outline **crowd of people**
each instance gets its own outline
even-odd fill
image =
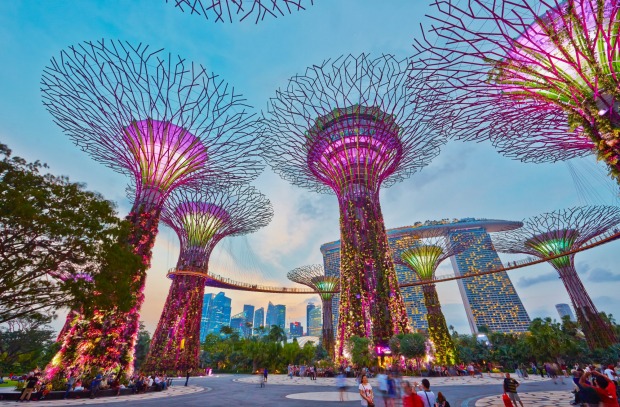
[[[100,373],[92,375],[81,375],[79,376],[70,374],[66,379],[63,399],[74,398],[82,398],[84,395],[94,399],[101,390],[114,390],[114,395],[119,396],[122,389],[131,389],[132,394],[142,393],[150,390],[159,391],[164,390],[171,385],[172,379],[163,374],[155,375],[151,375],[137,374],[131,377],[126,385],[121,383],[120,375],[110,374],[105,376]],[[18,387],[22,389],[21,394],[17,401],[44,400],[53,388],[52,382],[44,378],[41,371],[33,371],[28,374],[17,377]]]

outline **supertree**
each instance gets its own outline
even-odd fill
[[[387,240],[379,199],[379,187],[391,185],[409,176],[429,163],[445,140],[422,112],[429,108],[418,101],[406,85],[408,59],[399,60],[390,54],[371,59],[366,53],[356,57],[350,55],[307,68],[305,74],[292,77],[285,89],[280,89],[270,101],[264,126],[266,156],[274,171],[294,184],[321,192],[333,192],[337,195],[340,211],[341,251],[341,294],[337,335],[337,358],[341,358],[347,339],[353,335],[371,337],[373,344],[385,346],[394,333],[406,331],[408,322]]]
[[[212,20],[215,22],[227,22],[232,23],[234,19],[240,22],[251,16],[256,23],[265,19],[265,17],[274,18],[297,11],[304,10],[309,6],[313,6],[314,0],[166,0],[166,3],[170,2],[182,11],[188,11],[192,14],[202,15],[207,20]]]
[[[620,224],[620,208],[609,206],[581,206],[542,214],[525,220],[522,228],[498,233],[493,236],[494,245],[498,251],[510,253],[524,253],[541,258],[553,256],[581,247],[603,233],[616,227]],[[611,326],[602,318],[597,310],[577,273],[574,262],[574,253],[548,260],[550,264],[557,270],[573,304],[580,324],[590,348],[605,348],[618,341]]]
[[[620,50],[617,34],[620,27],[620,2],[613,0],[516,0],[497,1],[477,0],[443,0],[433,3],[437,12],[431,32],[422,40],[416,40],[416,61],[412,65],[412,73],[432,76],[435,93],[443,98],[436,110],[436,120],[454,124],[453,136],[466,140],[491,140],[502,154],[525,161],[538,162],[563,160],[593,153],[607,164],[613,178],[620,183],[620,93],[617,61]]]
[[[450,239],[439,232],[426,235],[412,236],[407,238],[409,248],[401,253],[400,263],[411,269],[421,281],[426,283],[422,287],[427,314],[428,330],[430,339],[435,349],[436,362],[441,365],[452,365],[456,363],[457,357],[457,350],[451,338],[445,318],[441,310],[441,306],[435,284],[431,283],[435,277],[435,273],[440,263],[449,258],[467,249],[472,243],[471,237],[464,236],[458,239]]]
[[[175,191],[170,195],[163,209],[161,218],[164,223],[175,231],[180,241],[180,253],[176,269],[171,275],[173,281],[156,330],[153,337],[145,363],[141,370],[149,372],[167,371],[171,372],[191,370],[198,367],[200,346],[200,326],[205,283],[208,272],[208,263],[212,250],[225,236],[237,236],[251,233],[267,225],[273,216],[272,206],[267,198],[252,187],[243,186],[218,190],[208,188],[199,190],[182,188]]]
[[[72,327],[66,331],[60,350],[48,368],[48,375],[52,376],[60,370],[79,370],[94,366],[105,370],[118,369],[129,374],[133,367],[132,363],[147,270],[150,266],[151,252],[157,232],[161,208],[168,194],[180,185],[191,185],[199,181],[212,184],[239,183],[252,179],[262,170],[258,157],[258,146],[252,135],[256,122],[246,111],[244,99],[222,80],[201,66],[141,45],[134,46],[126,42],[101,40],[94,42],[85,42],[62,51],[59,58],[53,58],[42,74],[42,91],[44,104],[57,123],[84,151],[113,169],[131,176],[133,187],[128,189],[133,206],[127,218],[133,227],[127,242],[142,259],[142,265],[132,276],[133,294],[129,312],[117,308],[96,310],[92,316],[74,318]]]
[[[289,272],[287,276],[290,280],[307,286],[315,290],[320,296],[322,303],[322,344],[328,352],[330,358],[334,359],[335,343],[335,336],[333,327],[332,304],[333,295],[338,291],[340,279],[335,276],[327,276],[322,265],[316,264],[299,267]]]

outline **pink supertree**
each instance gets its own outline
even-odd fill
[[[437,105],[436,120],[452,124],[454,137],[466,140],[491,140],[502,154],[525,161],[539,162],[563,160],[592,153],[606,163],[613,178],[620,183],[620,93],[617,61],[620,50],[617,34],[620,27],[620,2],[613,0],[514,0],[498,1],[476,0],[443,0],[433,2],[436,12],[429,17],[435,22],[426,37],[415,42],[416,54],[411,74],[431,77],[435,93],[445,102]]]
[[[162,213],[162,221],[175,231],[180,241],[180,254],[175,271],[169,274],[173,281],[156,330],[153,336],[145,364],[140,369],[146,372],[171,372],[192,370],[198,367],[200,347],[200,325],[205,283],[208,273],[209,258],[214,247],[226,236],[237,236],[251,233],[267,225],[273,216],[273,211],[269,200],[252,187],[243,186],[216,190],[207,188],[197,190],[182,188],[172,193],[164,206]]]
[[[422,103],[406,86],[408,59],[400,60],[391,55],[383,55],[373,59],[364,54],[356,57],[350,55],[307,68],[305,74],[292,77],[285,89],[278,90],[269,104],[264,130],[267,159],[277,173],[294,184],[321,192],[335,193],[339,202],[341,241],[341,289],[336,358],[341,358],[348,339],[353,335],[371,338],[374,344],[386,346],[389,339],[396,333],[407,331],[408,321],[389,248],[379,200],[380,186],[389,186],[409,176],[429,163],[439,153],[439,146],[446,141],[425,115],[430,107]]]
[[[232,23],[234,19],[242,22],[251,16],[255,23],[262,21],[267,17],[274,18],[297,11],[303,10],[307,7],[313,5],[314,0],[166,0],[166,3],[170,2],[182,11],[189,11],[190,14],[202,15],[207,20],[212,20],[215,22],[227,22]]]
[[[125,42],[100,40],[72,46],[65,50],[45,68],[42,78],[43,102],[57,123],[84,151],[113,169],[130,176],[134,187],[129,189],[133,206],[127,218],[133,226],[128,243],[142,260],[142,266],[136,270],[132,280],[134,291],[129,312],[113,309],[97,309],[92,316],[73,318],[71,327],[65,330],[60,350],[47,369],[50,377],[62,370],[81,370],[95,367],[105,370],[118,369],[129,374],[133,368],[133,353],[139,325],[139,316],[147,270],[150,266],[151,252],[157,233],[161,208],[167,196],[179,186],[201,182],[215,185],[245,182],[257,176],[262,169],[258,156],[258,146],[253,136],[256,121],[246,111],[244,100],[233,88],[203,67],[140,44],[135,46]]]
[[[496,251],[511,253],[523,253],[542,258],[553,256],[584,246],[600,235],[620,225],[620,208],[608,206],[582,206],[546,213],[524,220],[522,228],[496,233],[492,237]],[[557,271],[569,295],[588,344],[592,348],[606,348],[618,341],[611,325],[601,317],[585,288],[575,268],[574,254],[569,254],[548,261]]]

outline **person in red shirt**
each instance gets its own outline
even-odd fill
[[[590,371],[581,376],[580,385],[587,387],[593,387],[599,396],[600,400],[601,406],[606,407],[618,407],[618,402],[616,392],[616,386],[614,382],[609,379],[606,375],[600,373],[595,370]],[[592,385],[585,381],[593,375]]]
[[[404,393],[403,400],[403,407],[422,407],[424,406],[423,402],[421,398],[417,393],[413,391],[413,389],[408,381],[403,381],[402,385]]]

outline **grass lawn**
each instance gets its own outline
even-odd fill
[[[17,385],[17,381],[13,381],[9,380],[7,381],[5,381],[5,383],[0,384],[0,387],[15,387]]]

